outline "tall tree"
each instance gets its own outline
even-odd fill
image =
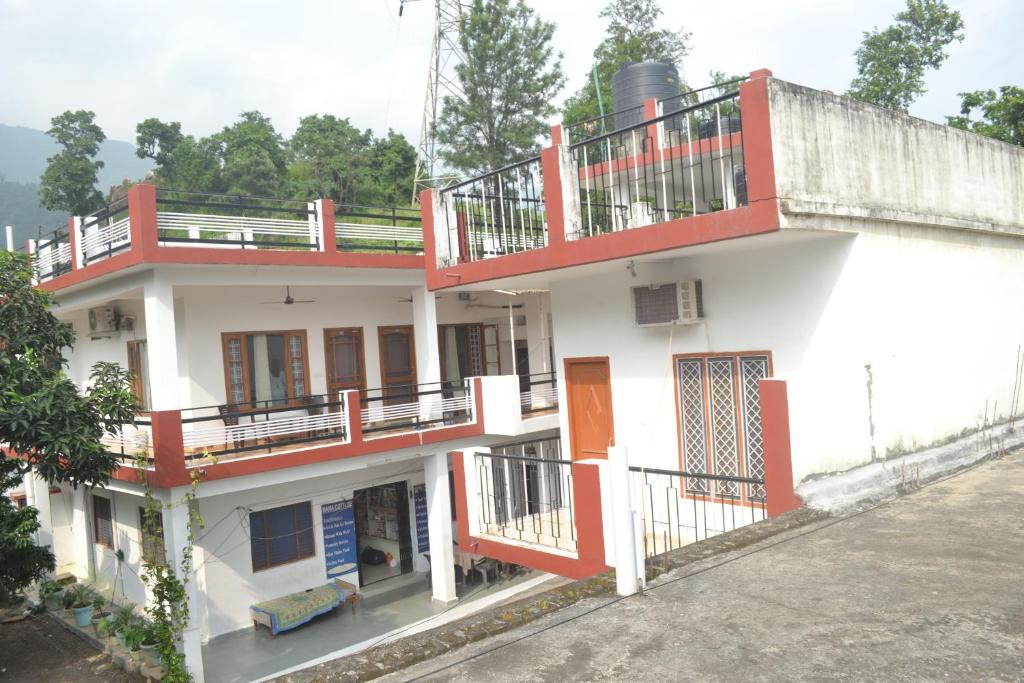
[[[960,116],[947,116],[947,121],[950,126],[970,131],[1016,145],[1024,146],[1024,88],[1017,86],[1002,86],[997,93],[992,89],[960,93],[961,101]],[[981,111],[982,118],[976,120],[971,118],[976,109]]]
[[[466,61],[456,67],[457,80],[464,95],[462,99],[446,96],[436,133],[437,139],[448,147],[443,160],[453,168],[470,173],[498,167],[520,159],[536,148],[538,138],[547,130],[546,119],[556,112],[551,102],[564,83],[560,53],[556,54],[551,45],[555,24],[543,21],[521,0],[474,0],[463,21],[459,41]]]
[[[855,54],[857,62],[857,73],[846,94],[856,99],[892,109],[906,110],[917,97],[925,92],[924,77],[927,69],[938,69],[948,57],[947,48],[953,41],[963,41],[963,21],[959,12],[949,8],[944,0],[907,0],[907,8],[895,15],[895,23],[884,29],[875,28],[864,34],[864,39]]]
[[[51,119],[51,128],[46,132],[64,149],[48,159],[47,167],[40,178],[39,202],[45,209],[66,211],[74,215],[83,215],[93,211],[104,198],[96,186],[98,181],[97,171],[104,166],[103,162],[95,160],[100,144],[107,138],[101,128],[94,122],[95,114],[91,111],[82,110],[74,111],[69,110]]]
[[[688,41],[692,35],[680,29],[675,31],[658,27],[658,22],[663,12],[658,0],[614,0],[601,11],[600,16],[608,20],[605,37],[594,51],[595,63],[582,88],[566,101],[563,112],[563,121],[572,122],[598,117],[602,105],[606,114],[614,109],[611,88],[611,77],[627,62],[638,62],[650,60],[664,61],[676,64],[689,52]],[[596,70],[601,89],[600,105],[592,74]]]
[[[31,467],[49,483],[66,483],[75,486],[103,486],[118,465],[118,457],[110,454],[100,440],[106,431],[115,433],[134,418],[134,400],[128,374],[115,364],[99,363],[93,367],[90,388],[83,394],[64,373],[64,349],[74,346],[74,333],[48,311],[53,302],[52,294],[32,286],[32,263],[26,255],[0,251],[0,440],[13,452],[28,458],[0,457],[0,597],[12,595],[53,567],[53,558],[49,550],[36,548],[31,538],[38,526],[35,512],[18,512],[5,492],[17,484]]]
[[[148,158],[153,160],[157,165],[156,171],[158,175],[165,174],[171,162],[171,158],[175,147],[183,141],[184,137],[181,131],[181,124],[177,122],[166,123],[156,118],[150,118],[143,121],[136,126],[136,155],[140,158]]]
[[[403,134],[389,130],[386,137],[376,139],[371,149],[371,188],[370,203],[386,206],[397,206],[405,204],[408,200],[408,189],[414,181],[416,158],[416,151]]]
[[[235,194],[270,196],[279,193],[285,176],[287,158],[282,138],[274,128],[269,118],[257,111],[247,111],[240,114],[239,120],[213,137],[218,144],[222,168],[222,178],[228,192]]]
[[[366,198],[359,198],[368,182],[370,171],[370,154],[373,138],[371,130],[361,131],[351,125],[347,118],[341,119],[331,115],[313,115],[302,118],[289,143],[293,161],[289,170],[289,180],[293,187],[292,195],[308,199],[320,197],[330,198],[342,205],[365,202]]]

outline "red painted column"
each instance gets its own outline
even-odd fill
[[[767,500],[767,516],[776,516],[802,506],[802,500],[794,491],[790,438],[787,387],[785,381],[776,379],[764,379],[759,381],[759,394],[761,414],[765,472],[764,476]]]
[[[181,414],[179,410],[150,412],[154,457],[156,474],[155,485],[164,488],[189,484],[189,477],[185,464]]]
[[[572,188],[563,188],[561,176],[560,151],[561,146],[553,146],[541,150],[541,163],[544,191],[545,210],[548,227],[548,246],[563,245],[566,241],[566,220],[564,208],[564,192]]]
[[[591,575],[606,569],[605,560],[604,535],[599,464],[574,462],[571,466],[573,481],[573,514],[577,535],[577,551],[580,563]]]
[[[320,214],[319,218],[322,230],[322,243],[321,247],[323,252],[332,254],[337,253],[337,241],[336,234],[335,209],[333,200],[329,199],[322,199],[319,201],[320,209]]]
[[[72,271],[77,270],[83,266],[79,261],[79,255],[77,246],[81,236],[78,232],[74,216],[68,219],[68,226],[69,244],[71,256],[71,267]]]
[[[433,199],[432,190],[421,190],[419,197],[423,238],[424,264],[428,291],[443,286],[445,279],[438,271],[436,250],[435,225],[435,218],[433,214]]]
[[[363,440],[361,417],[361,402],[358,390],[351,390],[346,392],[345,406],[349,423],[349,440],[351,444],[361,443]]]
[[[564,130],[562,124],[558,124],[551,126],[551,146],[557,147],[558,145],[565,144]]]
[[[156,192],[156,187],[148,184],[138,184],[128,189],[128,210],[130,221],[131,251],[143,259],[154,254],[158,246]]]
[[[771,75],[771,71],[763,69],[751,72],[750,79],[739,86],[744,158],[747,180],[748,204],[777,197],[770,123],[770,112],[768,96],[768,79]]]
[[[451,454],[452,462],[452,471],[454,483],[454,501],[456,516],[456,523],[458,534],[458,544],[461,549],[472,552],[470,537],[468,519],[469,521],[468,502],[466,492],[464,452],[455,450]]]

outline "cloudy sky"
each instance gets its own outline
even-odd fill
[[[104,0],[0,0],[0,123],[47,129],[49,117],[66,109],[91,109],[110,138],[133,141],[135,123],[150,116],[180,121],[187,131],[201,136],[219,130],[242,110],[259,109],[271,117],[281,133],[290,134],[303,114],[326,113],[349,117],[356,126],[382,131],[391,126],[414,140],[418,135],[431,33],[431,0],[409,1],[400,20],[397,0],[178,0],[171,2]],[[710,68],[740,74],[766,66],[778,77],[817,88],[843,91],[854,73],[854,52],[865,29],[887,24],[904,0],[861,0],[854,2],[775,0],[708,2],[665,0],[664,25],[692,32],[692,52],[683,66],[687,81],[702,85]],[[950,4],[961,11],[966,24],[966,41],[951,48],[951,57],[942,70],[928,76],[929,93],[911,108],[914,114],[937,122],[958,109],[957,91],[1021,84],[1020,28],[1024,28],[1024,3],[1019,0],[953,0]],[[578,88],[589,70],[593,50],[603,34],[603,22],[597,15],[605,0],[527,0],[543,17],[557,24],[556,40],[569,80],[563,96]]]

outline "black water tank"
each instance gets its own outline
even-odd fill
[[[680,92],[680,79],[676,68],[671,62],[655,61],[628,62],[613,75],[611,84],[615,110],[614,127],[618,129],[638,124],[644,120],[642,109],[635,111],[636,107],[641,107],[646,99],[653,98],[660,100],[678,96]]]

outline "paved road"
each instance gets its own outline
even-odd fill
[[[481,681],[814,680],[990,680],[1024,681],[1024,451],[1017,452],[868,511],[815,524],[669,575],[645,595],[614,602],[592,600],[499,637],[479,642],[383,680]]]

